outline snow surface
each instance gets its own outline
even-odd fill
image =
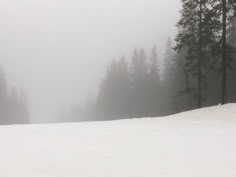
[[[0,126],[0,177],[236,177],[236,104],[230,104],[225,106],[217,106],[189,112],[167,117],[159,118],[136,119],[117,121],[64,124],[46,125],[26,125]]]

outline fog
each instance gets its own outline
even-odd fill
[[[176,31],[175,25],[179,18],[180,0],[82,0],[0,0],[0,21],[1,25],[0,34],[0,44],[1,48],[0,57],[0,63],[5,71],[8,83],[12,87],[23,88],[27,94],[28,100],[28,104],[31,116],[31,122],[35,123],[48,122],[54,121],[60,113],[67,109],[74,104],[82,105],[88,100],[93,100],[97,93],[99,84],[105,73],[107,65],[111,59],[123,56],[130,57],[134,48],[144,48],[148,50],[155,44],[160,55],[162,54],[168,37],[174,38]]]

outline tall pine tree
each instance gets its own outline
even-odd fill
[[[186,48],[187,50],[186,63],[186,67],[191,74],[197,78],[197,104],[199,108],[202,107],[203,90],[206,86],[205,73],[206,75],[206,69],[210,64],[211,51],[210,49],[213,44],[217,43],[218,35],[217,31],[219,27],[219,20],[217,15],[217,9],[213,7],[215,4],[213,0],[182,0],[182,5],[183,7],[181,13],[181,19],[178,23],[179,32],[176,39],[177,44],[175,48],[178,52]]]

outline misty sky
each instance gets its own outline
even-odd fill
[[[175,25],[179,17],[180,4],[179,0],[0,0],[0,63],[3,67],[6,73],[10,85],[23,88],[28,93],[28,102],[32,117],[34,122],[43,122],[49,119],[53,120],[55,116],[75,103],[82,104],[88,99],[93,99],[95,95],[101,79],[106,71],[106,66],[111,59],[123,56],[129,57],[132,52],[133,48],[141,48],[150,49],[155,42],[159,51],[162,51],[168,37],[169,36],[173,38],[176,30]]]

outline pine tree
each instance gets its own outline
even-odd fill
[[[202,89],[206,87],[205,73],[208,66],[211,65],[211,60],[210,58],[212,54],[210,49],[217,41],[219,37],[217,32],[219,28],[219,15],[217,14],[219,6],[212,0],[182,0],[182,4],[183,8],[181,12],[182,17],[178,23],[179,33],[176,39],[177,44],[175,48],[178,52],[187,47],[186,66],[188,70],[193,76],[197,77],[197,87],[198,92],[197,96],[198,100],[198,107],[202,107],[202,97],[203,93]]]
[[[150,61],[150,65],[149,74],[152,80],[157,83],[160,84],[160,78],[159,73],[160,75],[160,69],[158,63],[158,55],[157,50],[155,45],[154,45],[151,52]]]
[[[147,113],[148,112],[146,106],[147,108],[148,100],[148,92],[147,90],[148,86],[147,82],[148,76],[148,64],[147,57],[146,53],[144,49],[140,49],[139,52],[135,49],[133,53],[133,56],[131,60],[131,70],[132,90],[132,107],[133,117],[144,117]]]
[[[160,77],[160,68],[158,62],[158,55],[157,50],[155,45],[154,45],[151,52],[149,64],[149,68],[148,87],[148,96],[149,104],[147,105],[149,116],[154,116],[156,117],[162,115],[162,100],[161,95],[162,97],[162,91]]]
[[[229,69],[232,69],[233,61],[231,57],[232,51],[232,40],[228,39],[232,37],[233,33],[231,33],[233,28],[230,27],[231,20],[233,19],[232,16],[234,16],[236,8],[236,2],[233,0],[218,0],[212,2],[212,8],[214,11],[215,18],[217,18],[220,23],[220,28],[214,28],[214,31],[220,35],[219,45],[220,55],[220,60],[221,81],[221,104],[225,104],[228,100],[227,96],[228,90],[227,86],[228,84],[228,73]]]
[[[176,95],[177,95],[179,91],[178,86],[179,88],[178,77],[178,66],[176,58],[176,55],[173,49],[172,48],[172,42],[170,38],[168,38],[165,51],[163,63],[163,71],[162,82],[165,98],[164,100],[163,98],[163,102],[165,105],[165,114],[172,114],[178,112],[180,112],[179,111],[176,101]]]
[[[227,59],[229,64],[228,67],[229,69],[227,73],[227,81],[228,79],[227,86],[227,102],[235,102],[236,100],[236,92],[235,94],[236,86],[235,82],[236,76],[235,74],[236,70],[236,6],[235,6],[232,11],[232,12],[229,16],[229,20],[227,30],[227,48],[228,46],[227,53]]]
[[[103,119],[116,119],[127,118],[130,114],[129,110],[128,110],[130,99],[130,84],[128,68],[127,63],[124,57],[123,57],[119,60],[113,60],[112,63],[109,68],[106,76],[100,88],[100,90],[97,99],[97,108],[101,115]]]
[[[174,50],[172,48],[172,40],[169,38],[168,38],[166,43],[165,54],[164,52],[163,68],[163,78],[166,80],[168,80],[168,78],[173,72],[173,68],[177,67],[176,66],[176,63],[174,59]]]
[[[9,112],[8,91],[7,84],[6,80],[5,75],[2,69],[0,67],[0,124],[7,124],[9,117]]]

